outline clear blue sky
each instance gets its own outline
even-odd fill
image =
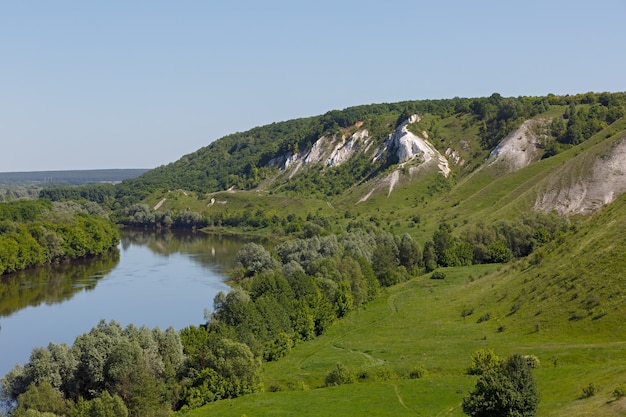
[[[132,0],[70,1],[0,1],[0,172],[108,168],[151,168],[172,162],[227,134],[274,122],[316,115],[354,105],[405,100],[487,96],[497,92],[504,96],[570,94],[592,91],[626,91],[626,0],[574,1],[549,0],[505,1],[350,1]]]

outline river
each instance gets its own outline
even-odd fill
[[[102,320],[114,320],[124,326],[132,323],[137,326],[159,327],[164,330],[172,325],[176,329],[204,323],[204,309],[212,309],[214,296],[220,291],[227,291],[225,272],[233,264],[234,256],[245,241],[239,238],[207,235],[200,233],[184,233],[133,231],[123,231],[119,247],[105,256],[66,264],[40,268],[0,277],[0,378],[16,365],[27,362],[33,348],[47,346],[50,342],[72,344],[78,335],[88,332]]]

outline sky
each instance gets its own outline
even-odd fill
[[[269,123],[318,115],[356,105],[409,100],[488,96],[495,92],[507,97],[626,91],[626,24],[626,0],[579,1],[575,0],[469,1],[269,0],[264,1],[228,0],[79,0],[0,1],[0,172],[157,167],[174,161],[226,135]]]

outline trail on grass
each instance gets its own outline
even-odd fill
[[[329,340],[325,343],[321,344],[314,349],[307,355],[300,360],[297,365],[298,369],[303,369],[303,364],[320,351],[328,346],[332,346],[336,347],[336,345],[340,340],[349,335],[353,333],[362,331],[365,328],[371,328],[376,325],[387,320],[389,316],[385,315],[381,315],[381,316],[359,327],[355,327]],[[395,294],[388,297],[387,301],[393,313],[397,313],[397,309],[394,302],[391,298],[395,298]],[[370,356],[374,361],[379,359],[374,358]],[[364,355],[368,355],[364,352],[360,352]]]
[[[367,361],[367,366],[374,367],[374,366],[378,366],[384,364],[385,361],[374,357],[365,352],[351,349],[349,349],[342,347],[335,343],[331,345],[336,349],[346,351],[352,354],[356,354],[365,357]]]
[[[420,413],[413,409],[407,406],[404,402],[399,389],[398,385],[394,384],[393,383],[394,390],[399,403],[405,409],[410,411],[416,415],[421,415]]]
[[[400,394],[398,386],[395,383],[394,386],[394,390],[399,402],[405,409],[409,409],[404,402]]]

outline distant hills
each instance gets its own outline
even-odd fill
[[[148,171],[147,169],[97,169],[95,170],[70,170],[48,171],[16,172],[0,172],[0,183],[68,183],[73,185],[77,185],[93,183],[117,183],[124,180],[137,177]]]

